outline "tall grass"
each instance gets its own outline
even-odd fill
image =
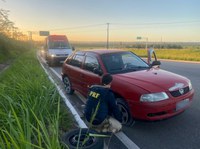
[[[72,125],[72,119],[70,115],[62,104],[60,97],[53,84],[51,84],[46,75],[43,71],[39,64],[35,55],[36,55],[34,50],[23,54],[11,65],[9,69],[2,73],[0,77],[0,100],[1,98],[0,107],[0,149],[27,149],[31,148],[48,149],[57,149],[61,148],[60,139],[63,130],[68,130]]]
[[[29,48],[30,50],[31,44],[28,42],[21,41],[13,39],[12,39],[5,35],[1,33],[0,34],[0,63],[10,60],[11,60],[15,58],[22,53],[26,52],[26,50],[27,52]]]

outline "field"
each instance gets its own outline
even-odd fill
[[[185,49],[164,49],[158,50],[160,49],[154,49],[156,52],[157,58],[160,59],[165,59],[176,60],[193,61],[200,61],[200,49],[194,49],[196,48],[192,49],[189,48]],[[140,50],[136,49],[130,49],[128,50],[132,51],[138,55],[142,57],[146,57],[147,53],[146,50],[138,49]]]
[[[153,46],[156,53],[158,59],[165,59],[176,60],[195,61],[200,61],[200,44],[198,43],[176,43],[178,44],[170,43],[165,43],[165,45],[153,44],[148,46]],[[120,43],[112,42],[109,44],[109,48],[112,49],[122,49],[132,51],[136,53],[138,55],[142,57],[147,57],[147,52],[145,48],[145,44],[133,43]],[[106,43],[102,42],[91,43],[87,42],[73,42],[72,45],[74,46],[76,50],[95,49],[106,49]]]

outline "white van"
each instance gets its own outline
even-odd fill
[[[56,63],[62,63],[68,56],[68,55],[72,53],[72,48],[69,43],[67,37],[64,35],[48,35],[50,36],[46,37],[45,41],[45,45],[44,47],[46,55],[45,53],[45,55],[47,62],[50,65],[48,66],[52,66]]]

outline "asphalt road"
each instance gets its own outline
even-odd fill
[[[199,88],[200,82],[200,63],[189,63],[177,62],[161,61],[161,68],[181,75],[186,77],[190,79],[192,83],[195,90],[195,93],[191,107],[184,112],[179,115],[169,119],[160,121],[152,122],[140,121],[136,121],[132,127],[123,127],[123,132],[138,146],[142,149],[199,149],[200,147],[200,103],[199,99],[200,95],[200,86]],[[54,67],[54,71],[55,69],[58,73],[62,72],[60,67]],[[118,143],[115,144],[112,144],[118,148],[119,148]]]
[[[132,140],[142,149],[200,149],[200,115],[199,117],[200,109],[200,103],[199,99],[200,95],[199,85],[200,81],[199,77],[200,75],[200,64],[185,63],[177,62],[172,62],[162,61],[161,68],[170,71],[184,76],[188,78],[192,81],[193,86],[196,91],[193,99],[193,103],[190,108],[183,113],[179,115],[169,119],[161,121],[153,122],[139,122],[138,120],[132,128],[124,128],[125,134]]]

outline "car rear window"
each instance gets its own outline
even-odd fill
[[[71,65],[78,67],[81,67],[82,65],[82,64],[84,57],[83,55],[73,55],[75,56],[71,59],[70,64]]]
[[[89,56],[86,56],[85,62],[84,65],[84,69],[88,70],[89,71],[94,72],[92,71],[96,68],[99,69],[99,67],[100,67],[97,59],[93,57]]]

